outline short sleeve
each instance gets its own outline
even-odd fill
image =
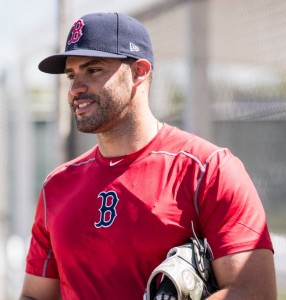
[[[215,258],[238,252],[262,248],[273,249],[267,225],[265,212],[261,201],[257,191],[250,177],[241,161],[227,150],[216,153],[207,166],[203,181],[200,187],[199,206],[200,214],[199,216],[202,234],[206,237],[213,251]]]
[[[59,278],[58,270],[57,265],[51,245],[49,232],[46,225],[46,210],[44,188],[43,188],[40,193],[37,205],[34,223],[32,227],[32,235],[27,257],[26,262],[26,272],[33,275],[51,278]]]

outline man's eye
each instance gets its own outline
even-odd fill
[[[72,74],[66,74],[66,75],[69,80],[73,80],[74,79],[74,75]]]
[[[93,74],[97,73],[102,69],[96,68],[90,68],[92,69],[88,69],[88,74]]]

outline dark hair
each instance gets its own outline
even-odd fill
[[[121,59],[121,62],[128,65],[132,65],[137,59],[129,57]]]

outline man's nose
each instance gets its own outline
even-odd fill
[[[79,78],[76,78],[76,77],[72,80],[71,80],[69,88],[69,93],[74,97],[87,92],[87,86],[84,82],[84,81]]]

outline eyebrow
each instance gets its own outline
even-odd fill
[[[79,64],[79,69],[82,70],[91,65],[100,64],[98,63],[103,63],[103,61],[99,59],[94,59],[90,60],[80,65]],[[64,73],[72,72],[73,70],[73,68],[65,68],[64,71]]]

